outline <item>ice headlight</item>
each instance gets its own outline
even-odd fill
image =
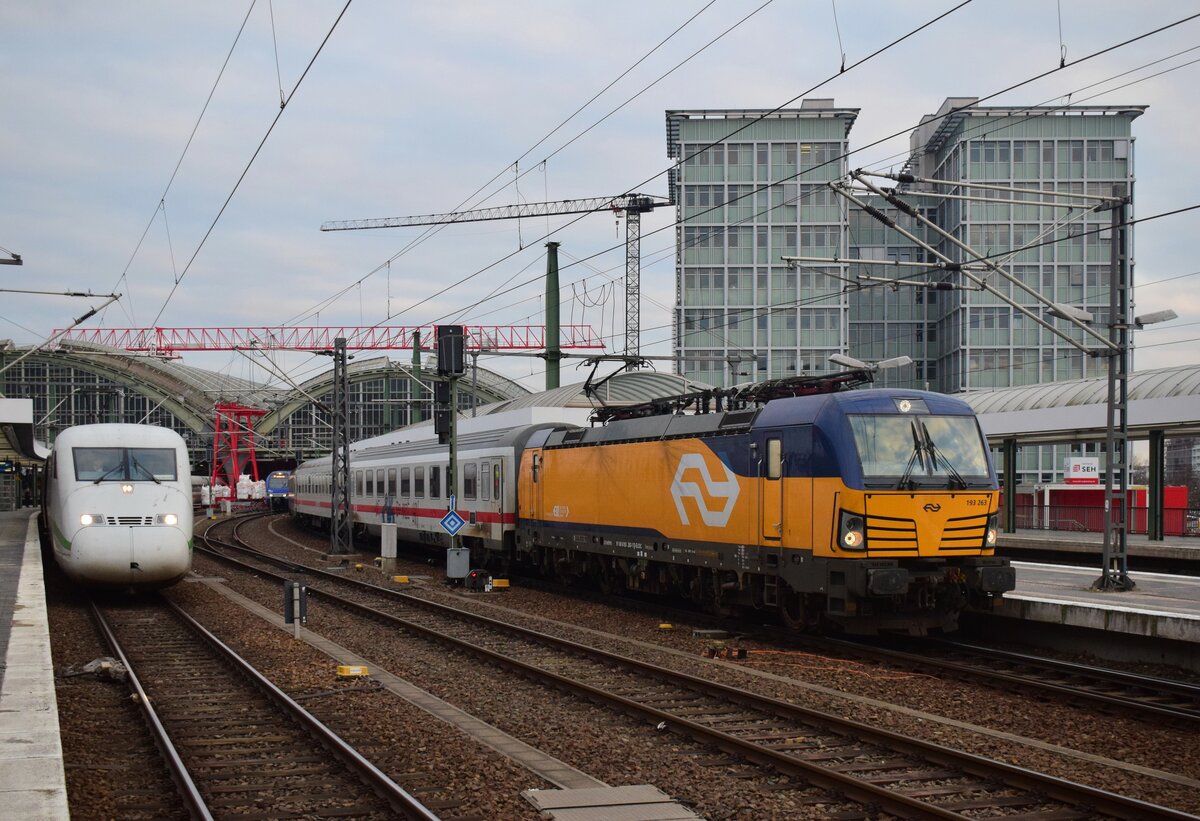
[[[984,540],[984,548],[993,548],[996,546],[998,537],[998,514],[994,513],[988,516]]]
[[[861,515],[843,510],[840,514],[839,525],[838,546],[844,550],[860,551],[866,549],[865,528],[865,518]]]
[[[157,523],[162,525],[173,526],[178,525],[178,515],[171,513],[159,514],[157,517]]]
[[[100,514],[85,513],[80,515],[80,524],[84,526],[99,525],[104,523],[104,516]]]
[[[121,492],[127,495],[133,493],[134,488],[132,484],[125,483],[121,485]]]

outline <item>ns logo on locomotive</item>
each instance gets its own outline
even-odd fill
[[[739,389],[711,391],[629,407],[599,409],[590,428],[507,416],[481,417],[459,447],[459,511],[470,523],[460,532],[476,566],[537,568],[549,575],[595,582],[603,589],[681,596],[719,612],[736,609],[774,612],[790,627],[859,633],[952,631],[964,606],[986,609],[1016,582],[1008,561],[995,555],[999,491],[986,444],[970,406],[958,399],[933,393],[887,389],[845,390],[871,380],[868,371],[852,371],[829,377],[800,377]],[[445,546],[437,529],[447,448],[410,431],[407,442],[384,437],[358,445],[351,453],[354,522],[371,531],[389,516],[402,539]],[[314,460],[297,469],[296,513],[315,519],[329,517],[328,460]]]

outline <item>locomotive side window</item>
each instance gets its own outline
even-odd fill
[[[535,483],[539,481],[539,477],[541,464],[541,459],[540,454],[534,454],[532,458],[532,479]]]
[[[411,496],[411,469],[407,467],[403,467],[400,471],[400,496],[407,498]]]
[[[441,494],[441,466],[432,466],[430,469],[430,475],[429,494],[430,498],[440,498]]]
[[[397,472],[395,468],[389,468],[387,474],[387,491],[386,495],[390,496],[394,498],[396,496],[397,484]]]
[[[481,501],[489,501],[489,486],[488,479],[490,472],[490,463],[485,461],[481,463],[481,467],[482,481],[479,488]]]
[[[782,444],[780,439],[774,438],[766,440],[766,478],[773,480],[777,480],[781,478],[782,474]]]
[[[414,468],[414,497],[419,499],[425,496],[425,466],[419,466]]]
[[[463,469],[463,497],[466,499],[475,499],[477,495],[477,487],[478,465],[473,462],[464,464]]]

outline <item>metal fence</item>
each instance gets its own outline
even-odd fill
[[[1041,506],[1025,504],[1018,506],[1016,513],[1016,526],[1020,529],[1036,529],[1081,532],[1104,532],[1104,507],[1075,505],[1057,505]],[[1200,508],[1164,508],[1163,534],[1167,536],[1200,536]],[[1147,534],[1149,518],[1147,508],[1132,507],[1126,512],[1127,532],[1133,534]]]

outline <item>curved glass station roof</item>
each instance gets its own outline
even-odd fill
[[[990,438],[1013,437],[1027,441],[1062,441],[1103,438],[1107,420],[1108,378],[1088,379],[960,394],[959,398],[969,403],[979,415],[981,425]],[[1152,430],[1163,430],[1172,435],[1189,435],[1200,432],[1200,364],[1133,372],[1128,379],[1128,422],[1131,435],[1141,436]]]

